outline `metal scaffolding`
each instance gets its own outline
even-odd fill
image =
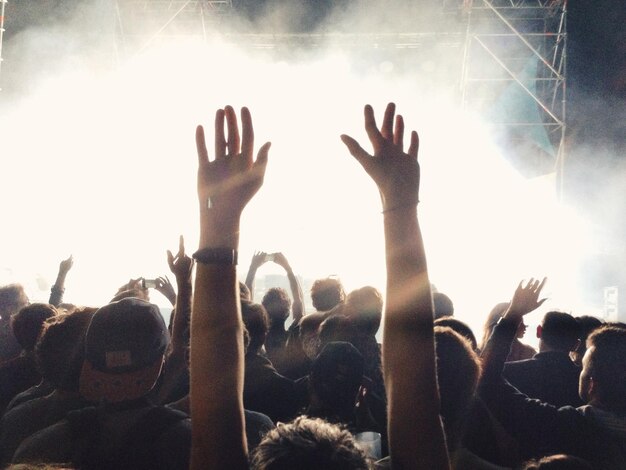
[[[462,102],[465,107],[479,112],[509,137],[508,144],[525,148],[537,167],[542,167],[537,173],[556,172],[558,194],[562,196],[563,169],[565,158],[566,110],[566,34],[567,0],[465,0],[464,11],[467,21],[467,33],[461,83]]]
[[[558,193],[562,194],[563,167],[565,158],[566,106],[566,28],[567,0],[458,0],[445,2],[436,24],[438,29],[426,24],[427,33],[415,21],[413,30],[401,32],[380,31],[266,32],[241,31],[229,21],[237,16],[231,1],[153,0],[116,0],[116,33],[118,49],[126,57],[162,41],[177,37],[197,37],[205,40],[218,35],[224,40],[248,48],[273,51],[314,48],[329,44],[357,54],[380,50],[397,57],[403,55],[402,61],[407,67],[418,66],[421,57],[434,57],[451,70],[458,70],[456,84],[463,107],[475,111],[501,135],[506,136],[504,142],[508,151],[523,150],[521,157],[534,175],[556,172]]]
[[[0,78],[1,80],[2,64],[3,60],[2,49],[4,34],[5,30],[4,26],[5,18],[5,7],[9,0],[0,0]],[[0,81],[0,91],[2,90]]]

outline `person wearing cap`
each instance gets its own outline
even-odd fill
[[[83,398],[95,405],[69,414],[65,419],[33,435],[22,443],[14,454],[13,463],[40,461],[50,463],[71,463],[79,468],[136,469],[187,469],[189,464],[190,422],[185,414],[166,407],[152,405],[148,397],[160,374],[169,340],[168,330],[157,306],[138,298],[125,298],[100,308],[93,316],[85,337],[85,357],[80,376],[79,391]]]

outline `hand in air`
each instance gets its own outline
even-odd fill
[[[539,300],[540,293],[548,278],[545,278],[541,281],[531,278],[524,286],[524,281],[521,281],[516,290],[511,301],[511,303],[505,315],[509,317],[513,316],[521,319],[521,317],[539,308],[547,299],[545,298]]]
[[[223,109],[217,110],[215,120],[215,159],[210,162],[206,146],[204,130],[202,126],[198,126],[196,132],[196,143],[199,161],[198,176],[198,194],[201,211],[208,210],[221,217],[239,217],[245,207],[262,185],[266,168],[270,143],[265,143],[259,150],[255,161],[253,157],[254,141],[254,134],[251,116],[247,108],[242,108],[241,115],[242,136],[240,137],[236,114],[232,106],[227,106]],[[225,120],[228,131],[228,139],[224,133],[224,124]]]
[[[70,271],[73,266],[73,255],[71,255],[66,259],[61,261],[59,267],[59,272],[61,273],[66,274]]]
[[[185,254],[184,239],[182,235],[179,236],[179,249],[175,257],[170,250],[167,250],[167,258],[170,269],[177,279],[186,279],[190,278],[193,264],[193,259]]]
[[[366,130],[374,151],[372,155],[365,151],[355,139],[344,134],[340,137],[350,152],[375,182],[380,192],[384,211],[390,211],[398,208],[418,205],[419,196],[420,169],[417,159],[419,143],[417,132],[412,130],[408,152],[404,153],[404,122],[401,115],[395,116],[395,103],[388,103],[380,130],[377,127],[373,110],[370,105],[366,105],[364,110]]]

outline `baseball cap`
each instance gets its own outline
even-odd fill
[[[112,403],[137,399],[147,394],[153,387],[160,374],[163,356],[169,343],[169,333],[159,309],[156,305],[137,298],[125,298],[106,305],[97,310],[90,323],[85,340],[85,356],[80,379],[80,393],[87,400],[97,402],[104,401]]]

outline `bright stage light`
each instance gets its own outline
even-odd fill
[[[239,276],[244,277],[253,251],[284,251],[297,274],[310,278],[337,273],[349,289],[368,284],[384,289],[384,262],[380,203],[376,188],[345,149],[338,136],[347,132],[370,149],[362,124],[362,106],[367,102],[373,105],[380,120],[387,100],[395,100],[409,130],[418,129],[421,139],[420,158],[423,176],[420,211],[432,281],[453,298],[459,316],[477,327],[494,303],[509,298],[520,277],[550,275],[554,297],[576,302],[575,271],[588,245],[584,224],[554,200],[551,183],[523,180],[489,143],[489,136],[475,120],[450,104],[448,89],[433,95],[433,84],[428,82],[428,94],[419,93],[428,77],[356,74],[345,54],[325,52],[303,64],[271,63],[217,42],[208,46],[187,43],[151,50],[112,74],[97,76],[78,70],[50,79],[26,102],[2,118],[0,131],[5,161],[10,161],[10,171],[3,175],[0,198],[13,204],[6,208],[1,258],[4,266],[1,282],[42,278],[41,286],[31,286],[31,296],[45,300],[48,284],[53,281],[59,261],[73,252],[76,264],[68,280],[66,300],[93,305],[108,301],[117,287],[131,277],[164,275],[168,272],[164,250],[176,248],[179,233],[185,236],[190,253],[197,247],[195,124],[203,123],[211,139],[214,110],[227,104],[250,107],[253,116],[257,148],[266,140],[273,141],[265,185],[243,216]]]

